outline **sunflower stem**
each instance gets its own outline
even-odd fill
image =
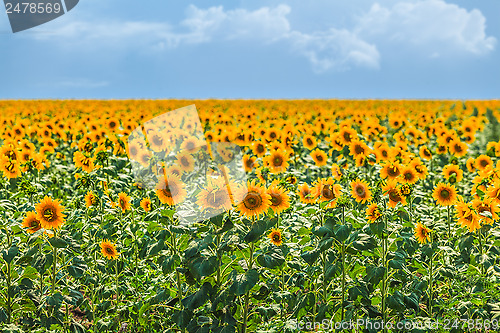
[[[450,208],[452,206],[448,205],[447,208],[447,215],[448,231],[448,238],[451,239],[451,225]]]
[[[52,278],[51,295],[54,295],[55,291],[56,281],[56,274],[57,256],[57,248],[54,246],[52,246],[53,253]],[[57,236],[56,233],[55,228],[54,231],[54,236],[52,237],[56,237]]]
[[[342,273],[341,288],[342,292],[341,315],[341,321],[345,320],[344,319],[345,305],[345,286],[346,282],[345,261],[345,242],[343,241],[341,245],[341,257]],[[342,206],[342,225],[345,225],[345,208],[346,207]]]
[[[478,233],[478,237],[479,247],[481,262],[480,271],[481,269],[481,276],[483,276],[485,275],[484,262],[482,258],[484,253],[482,241],[482,230],[483,229],[479,228]]]
[[[249,304],[250,298],[250,291],[246,291],[248,292],[245,295],[245,300],[243,318],[243,322],[242,333],[246,333],[247,325]],[[250,244],[250,256],[248,264],[248,270],[252,269],[253,264],[253,260],[254,244],[252,241]]]
[[[429,311],[429,317],[432,318],[432,308],[433,288],[433,263],[434,255],[433,251],[430,258],[429,269],[429,296],[428,300],[429,304],[428,303]],[[432,233],[431,235],[431,248],[432,246]]]
[[[383,326],[384,326],[383,331],[387,333],[387,326],[386,328],[387,320],[387,287],[388,265],[387,261],[388,235],[385,234],[387,227],[387,221],[384,216],[384,227],[382,245],[382,259],[384,270],[384,274],[382,278],[382,306]]]

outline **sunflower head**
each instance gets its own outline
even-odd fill
[[[28,212],[27,212],[25,219],[23,221],[22,226],[28,230],[25,230],[29,233],[34,233],[42,228],[41,224],[37,217],[36,213],[32,211]]]
[[[455,186],[442,183],[438,183],[433,192],[433,198],[436,200],[439,205],[444,206],[449,206],[455,204],[455,203],[457,199],[457,194]]]
[[[121,208],[122,212],[123,213],[124,213],[131,208],[130,199],[131,199],[126,193],[122,192],[118,194],[118,201],[117,203],[120,208]]]
[[[59,200],[54,200],[46,195],[42,201],[36,205],[37,217],[40,222],[41,226],[45,229],[56,229],[63,225],[65,221],[63,213],[64,209]]]
[[[121,254],[117,251],[115,244],[107,240],[103,240],[100,245],[102,255],[106,257],[108,260],[115,259]]]
[[[140,206],[147,212],[149,212],[151,209],[151,200],[148,198],[143,198],[140,203]]]
[[[431,239],[431,232],[432,230],[428,228],[424,225],[419,222],[416,227],[415,230],[415,236],[419,243],[424,244]]]
[[[282,238],[282,234],[280,229],[272,229],[268,236],[273,244],[277,246],[281,246],[283,242]]]

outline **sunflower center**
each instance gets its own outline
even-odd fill
[[[401,198],[399,194],[399,191],[395,189],[393,189],[389,192],[389,196],[392,201],[397,202],[401,201]]]
[[[442,195],[440,196],[444,199],[448,199],[450,197],[450,193],[449,191],[445,189],[446,190],[442,190],[440,194]]]
[[[264,146],[261,144],[260,143],[257,147],[257,150],[259,153],[263,153],[265,150]]]
[[[313,143],[311,139],[309,137],[306,141],[308,145],[312,145]]]
[[[413,178],[413,174],[411,172],[407,172],[404,174],[404,178],[407,180],[412,180]]]
[[[280,195],[278,194],[271,194],[271,202],[273,206],[278,206],[282,203],[282,199]]]
[[[319,154],[317,155],[316,156],[317,160],[320,162],[324,161],[323,160],[323,156]]]
[[[106,252],[111,255],[114,253],[113,249],[110,247],[106,247]]]
[[[393,166],[388,168],[388,173],[391,177],[395,177],[399,175],[399,171],[397,167]]]
[[[261,206],[262,202],[262,198],[261,197],[258,193],[253,192],[249,192],[251,193],[248,193],[244,201],[244,204],[247,209],[255,209]]]
[[[55,216],[53,209],[49,208],[47,208],[43,213],[43,216],[47,221],[52,222]]]
[[[360,154],[364,153],[364,149],[363,147],[359,145],[355,145],[355,149],[354,150],[356,154]]]
[[[39,227],[40,224],[39,223],[37,220],[32,220],[30,223],[30,227],[31,229],[35,229]]]
[[[325,185],[322,190],[322,194],[325,199],[330,200],[335,198],[335,195],[332,190],[332,186],[330,185]]]
[[[279,242],[281,238],[279,234],[276,233],[272,236],[273,240],[273,241],[278,242]]]
[[[367,194],[366,193],[364,186],[360,185],[356,185],[355,190],[356,194],[361,197],[363,197]]]
[[[273,162],[274,166],[280,166],[283,164],[283,160],[282,157],[278,156],[276,156],[275,158],[274,156]]]

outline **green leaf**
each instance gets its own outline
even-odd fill
[[[148,255],[149,256],[156,256],[165,246],[164,239],[160,239],[159,241],[149,248]]]
[[[50,238],[49,241],[52,246],[56,248],[64,248],[69,244],[64,240],[63,239],[56,237],[52,237],[54,238]]]
[[[16,246],[12,246],[7,250],[3,251],[2,256],[4,260],[8,263],[11,263],[14,258],[19,254],[19,248]]]
[[[285,261],[285,259],[283,256],[281,248],[274,246],[270,246],[266,248],[265,248],[262,254],[257,257],[257,261],[261,266],[272,269],[282,265]]]
[[[314,264],[319,257],[320,253],[319,249],[315,249],[311,251],[307,251],[301,254],[301,258],[305,261],[310,265]]]
[[[86,271],[88,267],[83,259],[78,257],[74,257],[72,260],[72,265],[68,267],[68,273],[75,278],[79,278],[83,276],[84,272]]]
[[[188,266],[194,277],[199,280],[204,276],[208,276],[215,272],[217,268],[217,256],[212,256],[207,258],[205,257],[199,257],[189,261]]]
[[[388,300],[387,298],[388,303],[387,303],[389,307],[399,312],[401,312],[405,310],[404,298],[402,294],[398,291],[394,291],[396,292],[392,295],[389,295]]]
[[[367,274],[364,279],[364,280],[369,282],[375,287],[378,285],[384,276],[386,271],[385,267],[381,266],[376,267],[371,265],[370,265],[366,267],[366,274]]]
[[[267,223],[266,219],[262,219],[253,223],[249,232],[245,235],[244,240],[247,243],[251,243],[257,241],[264,233],[267,229],[267,227],[268,223]]]
[[[254,287],[258,281],[259,277],[259,273],[254,269],[249,269],[245,274],[237,275],[233,273],[233,282],[230,287],[229,290],[231,293],[237,296],[244,295]],[[232,271],[235,272],[237,271]]]
[[[214,290],[212,286],[209,282],[205,282],[200,289],[193,294],[185,298],[181,301],[184,307],[185,307],[190,310],[194,310],[205,304],[210,298],[210,297],[214,292]]]
[[[165,275],[170,273],[173,272],[175,265],[176,267],[176,263],[180,262],[180,259],[178,255],[174,255],[172,256],[168,256],[165,258],[164,259],[161,266],[162,266],[162,271]]]
[[[349,236],[352,230],[352,226],[350,225],[339,225],[336,229],[334,238],[340,242],[344,242]]]

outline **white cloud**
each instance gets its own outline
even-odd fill
[[[375,45],[370,44],[362,40],[350,31],[344,30],[331,29],[325,32],[319,32],[311,34],[305,34],[298,32],[293,32],[289,35],[293,45],[298,52],[306,56],[312,64],[315,72],[323,72],[331,69],[340,70],[347,70],[354,66],[358,66],[372,68],[378,68],[380,55]]]
[[[482,13],[476,9],[469,11],[454,4],[449,4],[442,0],[425,0],[412,3],[408,2],[399,2],[391,8],[385,8],[375,3],[368,13],[362,16],[355,31],[366,39],[381,39],[401,45],[409,45],[420,51],[424,52],[433,57],[437,55],[458,52],[477,54],[486,54],[494,49],[497,40],[493,37],[486,35],[486,20]]]
[[[449,54],[462,53],[478,55],[486,53],[494,49],[496,42],[494,37],[486,36],[485,27],[486,19],[478,9],[468,11],[454,4],[449,4],[442,0],[408,0],[395,3],[392,7],[386,8],[376,4],[358,19],[354,27],[345,28],[332,27],[322,31],[304,32],[293,29],[288,18],[292,7],[283,4],[272,7],[264,7],[254,10],[241,9],[225,10],[221,5],[204,9],[191,5],[187,8],[185,18],[174,26],[163,22],[127,21],[73,22],[68,19],[61,19],[55,34],[36,34],[31,38],[57,40],[61,46],[67,48],[93,49],[110,47],[114,50],[132,49],[144,52],[154,52],[159,50],[172,49],[186,45],[209,43],[216,41],[239,41],[268,44],[278,42],[288,45],[290,51],[307,59],[315,72],[342,71],[355,67],[378,69],[381,57],[378,48],[388,42],[393,46],[404,49],[409,47],[426,53],[429,58],[436,58]]]

